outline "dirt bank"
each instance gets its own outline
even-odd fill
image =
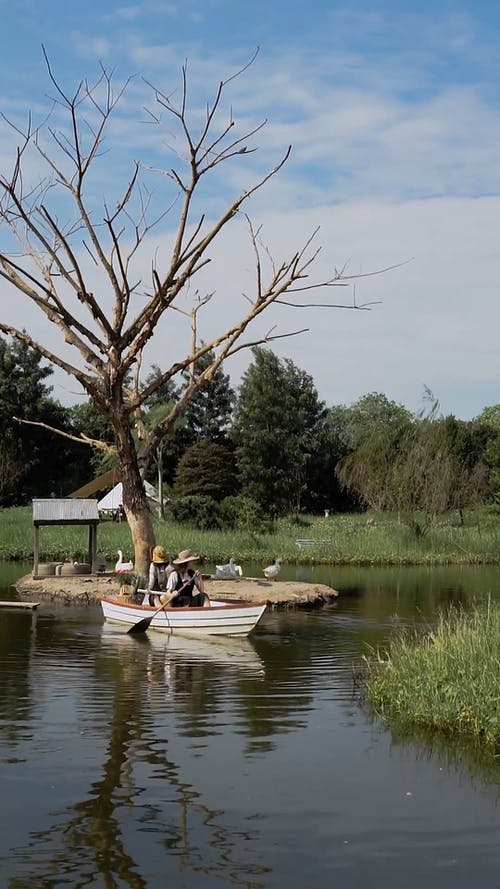
[[[266,601],[271,608],[303,607],[316,607],[336,599],[339,593],[326,585],[293,581],[269,581],[253,578],[242,578],[238,581],[227,581],[204,577],[205,590],[211,598],[228,598],[251,601]],[[20,598],[25,601],[60,601],[65,603],[96,604],[105,596],[119,595],[123,582],[115,575],[81,575],[73,577],[45,577],[34,580],[31,575],[27,575],[17,582],[15,586]]]

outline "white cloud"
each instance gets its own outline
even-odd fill
[[[290,142],[293,153],[282,172],[249,202],[248,209],[277,260],[301,246],[319,224],[322,250],[317,262],[318,276],[325,277],[349,259],[352,272],[365,272],[415,258],[398,270],[356,282],[357,301],[382,300],[371,312],[310,309],[304,317],[290,309],[273,309],[257,329],[262,334],[278,320],[283,330],[310,325],[310,334],[273,344],[277,353],[288,356],[311,374],[327,403],[349,402],[374,389],[416,410],[426,383],[441,400],[443,409],[465,417],[479,413],[500,382],[496,331],[500,325],[499,298],[500,262],[496,240],[500,207],[500,169],[496,150],[500,140],[500,115],[496,101],[498,40],[494,32],[486,34],[472,14],[396,16],[391,22],[381,10],[362,14],[330,7],[321,19],[322,33],[312,20],[305,40],[300,33],[289,43],[276,32],[246,74],[229,85],[222,121],[233,108],[237,133],[245,133],[267,116],[270,124],[254,139],[260,150],[221,169],[221,175],[202,191],[202,204],[209,217],[279,159]],[[74,51],[94,60],[103,58],[126,74],[138,71],[176,100],[180,100],[180,67],[189,59],[189,104],[191,120],[199,124],[221,77],[228,77],[247,61],[254,34],[241,35],[233,42],[207,38],[208,32],[193,27],[188,38],[170,39],[170,32],[146,30],[136,4],[116,6],[112,23],[97,19],[72,34]],[[169,170],[180,144],[171,119],[162,132],[145,122],[151,92],[139,75],[132,81],[110,131],[111,153],[100,161],[93,188],[99,200],[104,192],[117,195],[116,173],[124,184],[132,159],[142,159],[150,166]],[[254,280],[253,257],[241,224],[210,253],[215,259],[197,284],[203,292],[216,289],[207,334],[243,310],[242,290],[250,291]],[[164,364],[165,344],[173,342],[167,324],[163,323],[148,358]],[[179,4],[146,4],[143,11],[180,23]],[[166,175],[146,177],[164,203],[172,198]],[[0,164],[10,155],[13,137],[0,127]],[[189,5],[185,13],[209,18],[224,9]],[[240,355],[229,367],[236,383],[249,358]],[[176,315],[174,343],[185,343]],[[332,292],[336,300],[348,300],[353,290]],[[146,257],[140,266],[146,282],[150,273]],[[9,109],[15,116],[22,103],[17,99]]]

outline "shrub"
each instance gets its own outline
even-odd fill
[[[224,498],[220,506],[220,514],[223,525],[240,530],[251,531],[267,530],[267,523],[261,506],[252,498],[242,495],[235,495]]]
[[[219,529],[221,525],[218,503],[212,497],[205,495],[193,495],[179,498],[173,501],[168,505],[174,520],[182,524],[190,524],[201,530]]]

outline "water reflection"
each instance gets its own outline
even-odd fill
[[[206,664],[246,667],[242,656],[252,650],[251,645],[217,646],[203,643],[198,650],[188,642],[127,636],[102,630],[102,647],[95,650],[95,677],[106,674],[106,699],[113,704],[107,732],[107,745],[101,765],[93,764],[100,775],[79,800],[47,817],[47,827],[32,833],[26,845],[14,848],[18,875],[10,885],[19,889],[33,885],[54,887],[68,883],[72,886],[125,886],[142,889],[150,885],[144,863],[153,843],[161,842],[177,862],[190,886],[199,875],[230,871],[232,881],[239,885],[257,887],[264,885],[254,878],[267,870],[261,863],[240,859],[241,836],[227,831],[218,821],[219,812],[209,807],[192,784],[182,776],[182,768],[167,755],[168,740],[159,733],[155,718],[160,688],[188,711],[193,720],[190,730],[196,734],[196,715],[215,706],[215,696],[208,693],[203,669]],[[255,655],[250,671],[262,674],[262,661]],[[96,682],[89,697],[101,694],[103,690]]]
[[[2,618],[0,622],[0,738],[14,747],[21,738],[25,725],[31,717],[31,702],[29,676],[29,670],[34,648],[36,624],[36,612],[2,610]]]
[[[472,739],[451,737],[437,731],[428,731],[419,727],[411,731],[404,730],[397,726],[393,726],[391,732],[392,748],[397,749],[410,750],[417,760],[429,761],[434,760],[439,762],[441,769],[449,773],[453,770],[459,777],[467,774],[471,781],[479,788],[485,789],[497,785],[496,799],[500,803],[500,764],[499,757],[494,755]]]
[[[4,820],[0,841],[0,874],[7,889],[75,887],[149,889],[158,885],[218,887],[237,885],[255,889],[330,885],[338,874],[340,885],[468,886],[472,875],[480,885],[493,885],[500,861],[494,830],[498,830],[498,766],[468,749],[414,732],[407,736],[387,731],[360,706],[353,670],[369,644],[383,644],[397,626],[433,622],[437,605],[488,593],[489,575],[443,574],[438,581],[427,573],[355,570],[331,583],[345,592],[334,604],[310,611],[270,612],[249,640],[199,640],[149,633],[137,637],[103,624],[100,609],[43,605],[34,623],[29,614],[3,613],[0,628],[0,774]],[[466,861],[471,866],[442,882],[442,861]]]

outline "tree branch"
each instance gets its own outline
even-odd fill
[[[43,428],[59,436],[81,444],[87,445],[102,451],[106,454],[116,456],[116,447],[100,440],[91,438],[83,433],[76,435],[52,426],[43,422],[25,419],[13,416],[13,420],[20,424]]]

